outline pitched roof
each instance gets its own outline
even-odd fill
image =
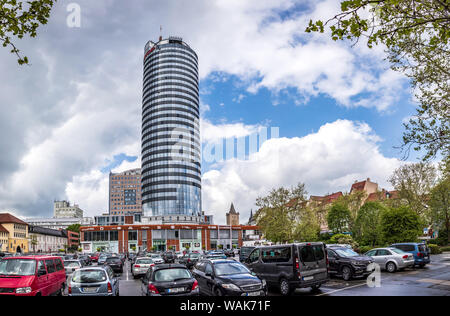
[[[0,232],[8,233],[8,229],[7,231],[0,223]]]
[[[233,203],[231,203],[230,209],[229,213],[232,214],[237,214],[237,212],[235,210]]]
[[[367,181],[365,180],[363,181],[354,183],[351,188],[350,192],[357,191],[363,191],[366,183]]]
[[[28,225],[27,223],[12,215],[8,213],[0,213],[0,223],[15,223],[24,225]]]

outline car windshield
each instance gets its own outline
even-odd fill
[[[154,275],[154,280],[157,282],[173,282],[177,280],[187,279],[191,279],[192,277],[190,273],[187,269],[183,268],[172,268],[174,269],[169,269],[157,270]]]
[[[27,276],[34,275],[36,270],[36,260],[26,259],[6,259],[0,261],[0,275],[10,275]]]
[[[76,261],[64,261],[64,267],[72,268],[75,267],[80,267],[80,263]]]
[[[337,249],[335,250],[340,256],[345,257],[355,257],[360,255],[354,251],[350,249]]]
[[[250,271],[243,265],[239,263],[235,262],[233,263],[228,262],[224,263],[217,263],[213,266],[215,266],[216,275],[220,276],[227,275],[241,274],[250,273]]]
[[[390,250],[398,254],[406,254],[406,252],[402,250],[395,248],[391,248]]]
[[[152,253],[151,258],[156,258],[157,259],[161,258],[161,256],[157,254],[153,254]]]
[[[154,262],[150,259],[138,259],[140,260],[136,260],[136,264],[151,264]]]
[[[98,270],[78,270],[74,273],[72,278],[72,282],[85,284],[86,283],[96,283],[103,282],[107,280],[107,276],[105,271],[97,269]]]

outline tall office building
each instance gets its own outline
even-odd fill
[[[130,212],[142,212],[141,185],[141,169],[133,169],[118,173],[110,173],[109,178],[109,215],[123,215]]]
[[[193,216],[201,216],[201,150],[199,124],[198,60],[197,54],[179,37],[171,37],[163,40],[161,36],[157,43],[150,41],[145,45],[142,122],[142,199],[144,216],[186,215]]]

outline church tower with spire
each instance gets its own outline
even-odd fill
[[[231,225],[235,226],[239,225],[239,213],[237,213],[234,207],[234,205],[235,204],[231,203],[230,209],[228,213],[226,213],[226,219],[227,225]]]

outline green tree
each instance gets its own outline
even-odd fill
[[[79,224],[73,224],[69,226],[68,225],[67,230],[70,231],[79,233],[80,231],[80,229],[81,225]]]
[[[30,1],[14,0],[0,0],[0,43],[5,47],[11,48],[11,52],[17,56],[19,65],[26,64],[29,62],[28,58],[20,55],[20,51],[13,42],[14,39],[21,39],[25,36],[36,37],[38,26],[47,24],[51,10],[56,0],[34,0]]]
[[[413,242],[417,240],[418,236],[420,236],[422,232],[422,227],[420,219],[416,212],[414,212],[409,206],[403,206],[398,208],[387,209],[382,212],[380,225],[383,241],[390,244],[400,242]]]
[[[380,243],[381,239],[380,222],[381,214],[385,207],[381,203],[368,201],[364,204],[359,211],[353,229],[354,236],[357,241],[361,244],[374,246]]]
[[[319,220],[314,210],[310,208],[302,208],[300,213],[300,217],[298,222],[294,229],[294,240],[299,242],[316,241],[318,240],[320,231],[320,227]]]
[[[327,216],[328,228],[336,234],[342,233],[350,231],[352,224],[352,217],[350,212],[348,208],[346,208],[343,204],[334,202]]]
[[[447,242],[450,243],[450,181],[450,177],[446,176],[432,189],[431,194],[430,203],[432,214],[432,220],[438,228],[445,228],[445,232],[447,236]]]
[[[430,221],[430,215],[428,203],[429,199],[429,195],[437,180],[437,175],[436,168],[430,163],[418,162],[420,163],[407,164],[403,165],[394,171],[389,181],[398,193],[400,199],[406,201],[407,205],[421,217],[424,225]]]
[[[448,0],[346,0],[341,2],[341,11],[325,22],[319,20],[314,22],[311,20],[305,32],[325,32],[325,26],[329,26],[332,40],[352,40],[354,45],[362,38],[367,40],[367,44],[371,49],[374,45],[383,44],[387,49],[387,58],[390,62],[393,70],[401,72],[411,79],[411,85],[419,105],[417,112],[406,124],[401,147],[407,157],[412,146],[415,151],[425,150],[424,160],[431,159],[439,153],[446,155],[450,153],[450,79],[450,50],[449,46],[450,32],[450,5]]]
[[[292,242],[295,240],[296,228],[302,217],[302,214],[306,206],[306,192],[304,184],[298,184],[297,186],[289,189],[283,188],[273,189],[267,196],[257,198],[256,205],[260,208],[255,214],[256,223],[260,228],[265,238],[273,242],[283,242],[281,243]]]
[[[350,211],[351,217],[351,221],[353,222],[355,221],[360,208],[364,203],[367,197],[367,195],[365,191],[355,191],[350,194],[344,194],[343,196],[339,197],[337,201],[336,202],[342,205]]]

